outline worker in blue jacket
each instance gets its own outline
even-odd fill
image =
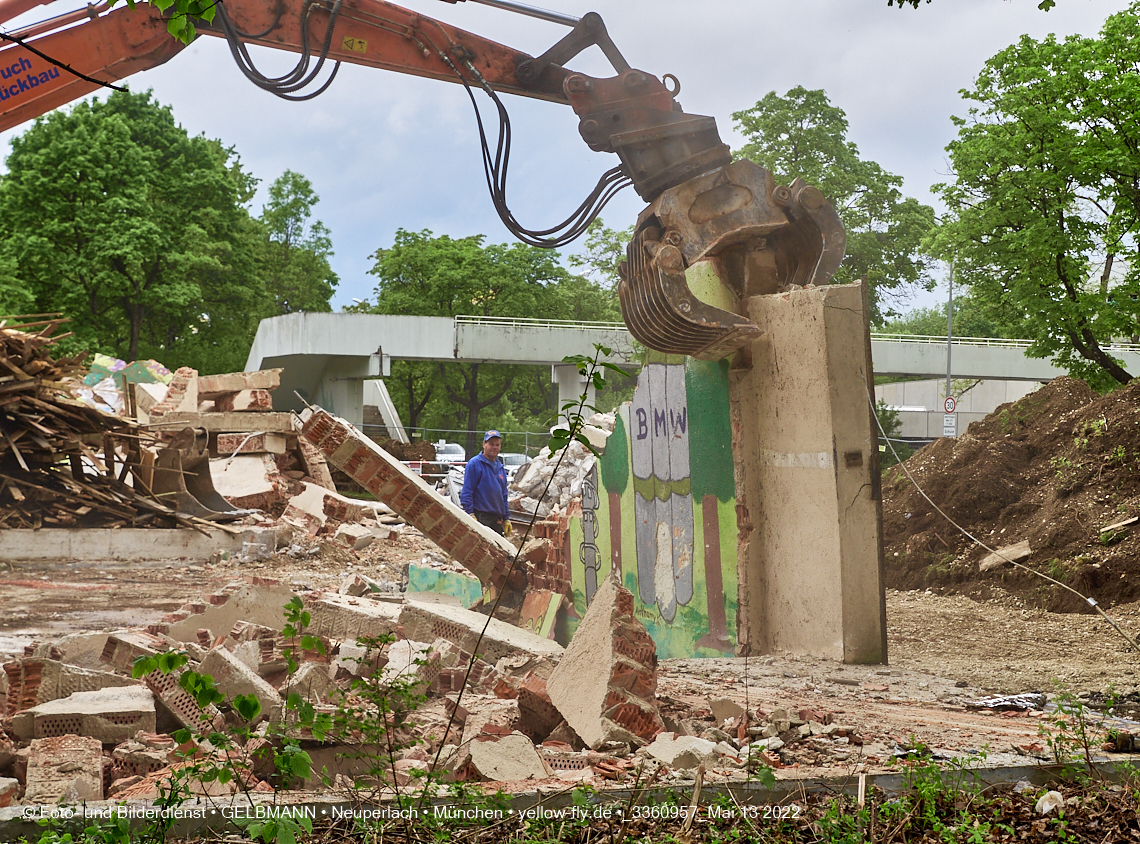
[[[508,524],[507,479],[505,467],[498,459],[502,443],[499,431],[489,430],[485,434],[481,453],[467,463],[460,498],[461,509],[472,515],[482,524],[503,535]]]

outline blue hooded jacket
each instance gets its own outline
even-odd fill
[[[484,512],[494,513],[503,518],[508,517],[507,494],[507,480],[505,467],[498,460],[490,461],[480,453],[466,464],[464,481],[460,497],[461,508],[467,513]]]

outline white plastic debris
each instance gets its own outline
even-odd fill
[[[1064,805],[1064,798],[1060,792],[1054,791],[1049,791],[1038,800],[1035,807],[1035,811],[1040,814],[1045,815]]]

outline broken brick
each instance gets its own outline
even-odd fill
[[[590,747],[596,748],[607,741],[625,741],[641,745],[665,729],[655,703],[657,657],[653,640],[633,614],[633,595],[619,584],[612,573],[600,585],[565,654],[547,682],[548,695],[567,722]]]

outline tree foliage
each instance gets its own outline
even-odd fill
[[[879,323],[893,312],[890,306],[894,295],[913,285],[932,286],[928,262],[920,253],[920,243],[935,222],[933,209],[901,194],[902,179],[872,161],[864,160],[855,144],[847,139],[848,123],[844,111],[830,103],[825,91],[795,87],[783,97],[771,91],[753,107],[731,115],[748,142],[734,155],[754,161],[772,172],[780,185],[799,177],[819,187],[836,208],[847,232],[847,252],[834,281],[845,284],[866,276],[869,284],[873,321]]]
[[[587,280],[570,274],[558,262],[558,253],[521,244],[485,244],[481,235],[455,239],[426,231],[412,232],[398,230],[392,247],[375,252],[372,273],[378,279],[374,302],[366,308],[372,313],[454,317],[462,315],[523,318],[600,320],[612,318],[607,291]],[[547,368],[489,363],[438,363],[394,362],[388,389],[408,426],[469,431],[465,448],[469,454],[477,452],[482,421],[491,413],[495,424],[504,429],[513,424],[536,430],[546,427],[551,391]]]
[[[954,310],[953,333],[955,337],[967,337],[1021,339],[1023,330],[1020,316],[1012,320],[1006,320],[1007,315],[987,306],[970,296],[955,296],[953,306]],[[891,334],[944,337],[947,332],[947,303],[936,307],[915,309],[886,322],[880,330]]]
[[[330,232],[319,220],[309,222],[319,198],[307,177],[287,169],[269,188],[269,199],[260,218],[265,230],[264,278],[271,311],[268,316],[300,312],[331,312],[331,299],[340,280],[328,262],[333,253]]]
[[[973,88],[963,94],[979,105],[970,109],[968,119],[954,118],[960,134],[948,147],[955,181],[936,186],[953,214],[931,240],[931,249],[955,263],[956,271],[978,301],[993,308],[1012,309],[1023,318],[1023,330],[1033,342],[1027,354],[1049,358],[1101,390],[1132,377],[1104,347],[1114,339],[1137,335],[1140,316],[1137,233],[1140,222],[1140,130],[1133,119],[1140,101],[1137,6],[1109,19],[1101,38],[1074,36],[1059,42],[1053,35],[1039,42],[1027,36],[987,61]]]
[[[252,197],[254,181],[241,167],[233,150],[202,136],[191,138],[174,120],[170,110],[153,101],[150,94],[114,93],[105,101],[86,103],[39,118],[27,132],[13,139],[7,174],[0,183],[0,236],[3,240],[0,287],[6,277],[16,277],[41,311],[61,311],[73,319],[74,342],[125,358],[156,357],[171,365],[242,367],[262,292],[257,280],[256,227],[243,206]]]

